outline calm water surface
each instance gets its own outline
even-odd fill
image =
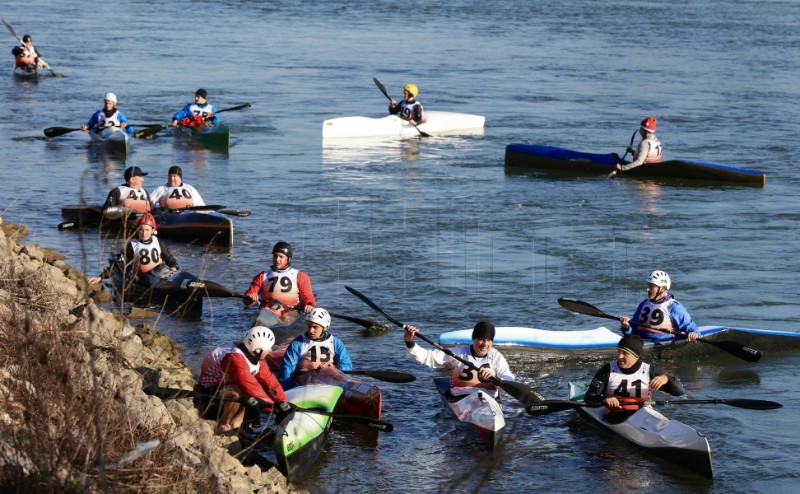
[[[57,231],[60,206],[82,202],[99,203],[131,164],[150,172],[145,187],[156,188],[174,163],[209,202],[254,211],[250,218],[235,219],[236,237],[231,253],[171,243],[185,269],[243,291],[251,278],[268,264],[271,244],[284,239],[295,245],[295,265],[309,272],[321,305],[337,312],[381,320],[342,287],[350,284],[368,295],[398,319],[418,325],[429,335],[472,326],[476,320],[552,329],[589,329],[603,322],[565,312],[555,302],[561,295],[582,298],[613,314],[629,314],[644,295],[643,277],[657,267],[672,274],[674,292],[700,323],[795,331],[799,320],[797,156],[800,4],[794,1],[556,2],[404,2],[383,0],[339,2],[141,2],[90,4],[38,1],[6,7],[2,15],[21,35],[28,32],[55,69],[69,76],[31,84],[0,77],[0,163],[3,218],[30,226],[30,241],[64,252],[72,264],[94,274],[120,245],[93,232]],[[344,427],[335,429],[324,455],[301,484],[315,492],[503,491],[570,492],[587,487],[598,492],[796,492],[800,470],[791,453],[798,442],[797,352],[771,354],[755,365],[726,356],[664,364],[686,383],[692,397],[749,397],[781,401],[782,411],[760,412],[721,406],[672,407],[666,413],[701,430],[711,442],[716,477],[712,483],[599,436],[569,412],[531,419],[507,396],[508,436],[497,452],[485,455],[464,440],[441,410],[431,381],[438,373],[411,362],[398,329],[370,338],[338,320],[333,330],[345,340],[358,367],[395,369],[417,374],[415,384],[384,384],[385,419],[396,424],[394,433],[367,439]],[[769,175],[765,189],[508,173],[502,164],[505,145],[517,142],[561,146],[592,152],[622,152],[639,120],[656,114],[665,154],[761,170]],[[153,140],[135,142],[127,161],[109,157],[91,147],[81,132],[46,141],[40,131],[49,126],[79,127],[113,90],[121,108],[133,122],[166,123],[200,86],[219,109],[251,102],[252,109],[219,115],[234,129],[234,142],[228,154],[190,148],[166,133]],[[385,114],[387,102],[370,80],[377,76],[397,98],[406,82],[418,84],[425,108],[486,115],[484,133],[425,139],[321,142],[321,122],[335,116]],[[201,322],[160,318],[157,327],[185,346],[187,360],[196,369],[207,350],[242,333],[252,316],[234,300],[216,300],[206,308]],[[518,354],[508,355],[519,378],[552,399],[563,397],[569,380],[589,380],[598,363],[546,365]]]

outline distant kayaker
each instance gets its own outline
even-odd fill
[[[451,350],[454,354],[471,363],[480,371],[477,373],[463,363],[437,349],[425,349],[415,344],[413,340],[419,329],[411,325],[407,326],[404,333],[404,339],[409,353],[416,362],[432,368],[448,368],[452,369],[450,393],[455,396],[463,395],[481,390],[491,390],[496,398],[499,393],[497,387],[491,380],[492,376],[507,381],[514,381],[514,376],[511,372],[506,360],[500,352],[493,348],[493,341],[496,332],[494,327],[490,322],[480,321],[473,327],[472,336],[472,345],[453,348]]]
[[[314,308],[306,316],[307,331],[293,340],[285,351],[278,377],[284,389],[290,389],[298,384],[292,378],[297,374],[330,367],[334,367],[344,371],[353,370],[353,365],[346,347],[340,339],[328,332],[331,322],[331,317],[327,310],[320,308]]]
[[[651,390],[660,390],[675,396],[679,396],[685,393],[683,386],[677,378],[655,370],[651,365],[642,361],[643,341],[638,335],[626,335],[618,342],[616,358],[599,369],[592,380],[584,398],[588,404],[598,406],[603,405],[607,407],[605,420],[614,423],[622,422],[650,400]]]
[[[104,209],[114,206],[123,206],[141,212],[149,211],[151,207],[150,197],[146,190],[143,188],[144,178],[148,173],[144,172],[137,166],[133,166],[126,169],[124,173],[125,183],[116,187],[110,191],[104,204]]]
[[[699,329],[684,306],[676,300],[668,292],[671,286],[671,279],[665,271],[655,270],[649,274],[646,280],[646,292],[648,298],[641,302],[631,318],[620,316],[621,329],[624,334],[637,334],[649,339],[668,340],[675,338],[675,333],[685,333],[687,338],[691,343],[699,338]],[[650,327],[637,326],[637,322],[641,325],[646,325]]]
[[[153,208],[174,208],[179,209],[194,206],[201,206],[206,205],[198,191],[190,185],[183,182],[182,169],[178,166],[173,166],[168,169],[167,183],[158,187],[150,194],[150,198]]]
[[[247,408],[242,402],[248,398],[253,397],[267,404],[263,407],[264,413],[275,413],[275,423],[280,423],[295,407],[291,404],[276,377],[270,370],[265,361],[275,342],[274,334],[268,327],[256,326],[247,331],[242,340],[228,343],[215,348],[203,361],[197,387],[195,403],[203,418],[217,421],[215,433],[219,435],[234,433],[242,426]],[[258,420],[257,413],[254,420]]]
[[[399,115],[401,119],[408,121],[414,125],[418,125],[427,122],[422,105],[415,99],[419,92],[418,87],[413,84],[406,84],[403,89],[403,95],[404,99],[398,104],[394,99],[390,99],[389,113],[393,115]]]
[[[39,55],[32,43],[32,39],[29,34],[25,34],[22,38],[22,44],[13,48],[12,53],[15,57],[15,64],[17,67],[21,67],[28,71],[33,71],[39,68],[49,68],[49,66]]]
[[[207,102],[208,93],[205,89],[201,88],[196,91],[194,103],[189,103],[174,115],[171,124],[174,128],[180,125],[186,127],[192,127],[197,126],[206,127],[210,127],[219,123],[219,117],[216,115],[217,109],[212,105]]]
[[[130,125],[125,115],[116,108],[117,96],[113,93],[109,92],[104,97],[104,108],[94,113],[86,124],[81,127],[81,130],[86,131],[92,130],[97,134],[107,128],[114,127],[118,127],[124,130],[128,135],[133,135],[134,129]]]
[[[655,135],[657,124],[656,118],[652,116],[647,116],[640,124],[639,133],[642,139],[639,144],[637,149],[635,150],[629,145],[625,151],[632,153],[633,161],[627,164],[619,163],[615,166],[618,171],[626,171],[648,163],[656,163],[661,161],[662,147],[658,139]]]
[[[304,313],[309,313],[316,305],[309,276],[305,273],[291,266],[293,251],[291,245],[283,241],[279,241],[272,248],[272,265],[255,276],[245,294],[245,304],[251,305],[259,302],[259,294],[261,298],[260,308],[265,308],[280,318],[293,320],[294,309],[285,306],[301,306]]]
[[[111,277],[115,272],[127,272],[132,275],[135,281],[145,286],[151,286],[163,279],[170,279],[179,269],[177,261],[165,244],[160,242],[155,235],[157,227],[155,218],[149,213],[145,213],[138,222],[137,238],[131,239],[126,245],[124,249],[110,266],[104,269],[100,276],[86,278],[87,283],[92,284],[100,282],[102,279]]]

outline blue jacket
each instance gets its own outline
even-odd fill
[[[192,119],[196,116],[189,110],[195,103],[188,104],[173,116],[173,120],[178,120],[179,122],[184,118],[188,118]],[[207,103],[204,105],[196,105],[206,111],[209,111],[214,114],[210,120],[211,124],[215,125],[219,123],[219,118],[217,115],[217,109],[212,105]]]
[[[669,316],[673,327],[676,332],[685,333],[694,332],[699,333],[699,329],[692,319],[686,308],[677,300],[673,300],[669,310]],[[650,339],[666,340],[670,340],[676,337],[667,333],[659,334],[641,332],[636,330],[636,323],[639,319],[643,305],[648,301],[646,299],[639,304],[630,321],[630,328],[623,333],[628,334],[637,334],[641,336],[645,336]]]
[[[90,130],[99,130],[96,129],[100,115],[105,111],[101,109],[94,113],[89,120],[86,125]],[[124,129],[127,134],[133,135],[134,131],[128,120],[123,113],[117,110],[117,118],[119,122],[127,124],[127,127]]]
[[[292,378],[297,369],[298,364],[302,356],[302,350],[304,339],[308,338],[303,334],[296,337],[289,345],[284,355],[278,378],[285,391],[297,385]],[[334,365],[341,370],[345,371],[353,369],[352,361],[346,348],[341,340],[331,334],[326,332],[323,340],[333,339],[334,353]]]

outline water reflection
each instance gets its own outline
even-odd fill
[[[658,205],[662,193],[660,184],[651,180],[644,181],[636,181],[635,184],[641,204],[639,210],[644,213],[655,214],[659,212]]]

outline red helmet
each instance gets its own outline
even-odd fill
[[[154,231],[157,229],[157,225],[156,221],[154,217],[150,212],[146,213],[139,219],[138,224],[141,225],[148,225],[152,227]]]
[[[657,124],[656,118],[652,116],[648,116],[641,122],[640,127],[646,131],[651,133],[655,133]]]

